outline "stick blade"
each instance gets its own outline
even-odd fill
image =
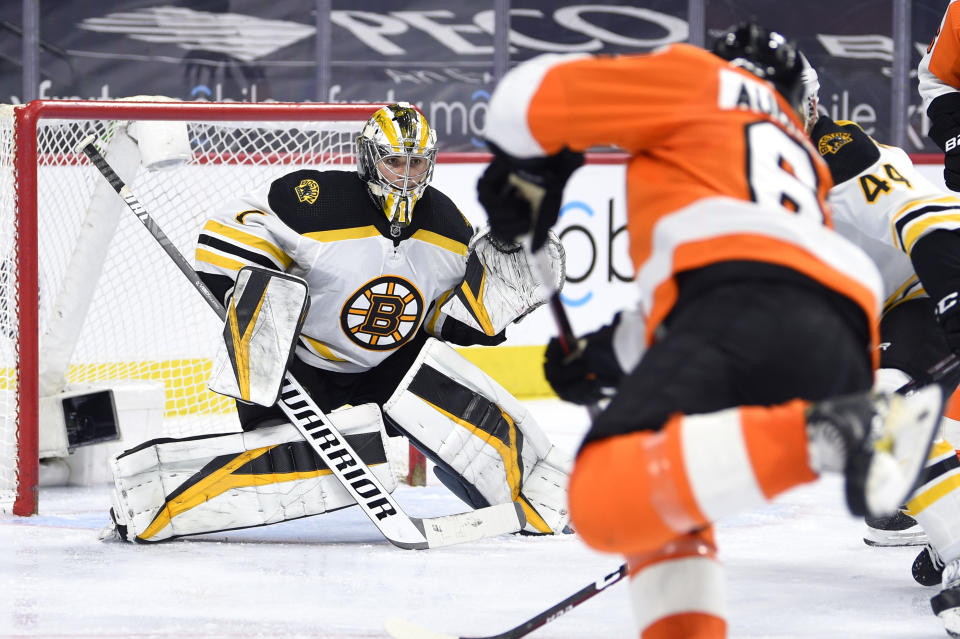
[[[527,522],[521,506],[514,502],[481,508],[473,511],[423,520],[422,522],[429,549],[458,544],[518,532]]]
[[[395,639],[461,639],[453,635],[439,633],[424,629],[402,619],[396,618],[388,618],[384,623],[384,627],[387,633]]]

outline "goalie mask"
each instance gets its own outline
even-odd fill
[[[368,120],[356,142],[359,176],[367,185],[370,194],[393,226],[406,227],[411,222],[413,208],[432,179],[436,156],[436,135],[421,112],[409,103],[401,102],[381,108]]]
[[[747,22],[731,28],[714,43],[712,50],[714,54],[772,84],[794,109],[806,127],[809,119],[804,61],[802,55],[794,44],[786,40],[781,34],[768,30],[753,22]]]

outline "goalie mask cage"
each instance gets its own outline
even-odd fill
[[[232,401],[205,388],[221,327],[215,314],[100,174],[74,147],[92,133],[100,150],[182,254],[193,263],[197,236],[205,219],[233,197],[299,167],[355,169],[353,142],[362,125],[380,105],[363,104],[203,103],[165,101],[151,96],[122,101],[35,101],[23,106],[0,105],[0,180],[0,384],[0,511],[29,516],[37,511],[40,398],[76,390],[145,385],[163,393],[162,425],[150,437],[177,437],[240,430]],[[187,149],[171,160],[144,146],[150,127],[186,128]],[[423,459],[412,449],[411,465],[397,474],[422,477]],[[126,439],[123,448],[141,443]]]

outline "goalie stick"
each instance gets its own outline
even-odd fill
[[[469,637],[439,633],[423,629],[407,621],[396,618],[387,619],[384,625],[388,634],[396,639],[519,639],[568,612],[624,578],[627,574],[628,565],[622,564],[617,570],[586,586],[572,595],[537,614],[520,624],[502,633],[494,635]],[[939,382],[960,367],[960,359],[952,353],[928,369],[922,378],[908,382],[894,392],[908,394],[927,384]]]
[[[278,404],[287,417],[388,541],[403,549],[422,549],[451,545],[518,531],[526,524],[522,508],[516,503],[499,504],[467,512],[432,518],[418,518],[407,515],[329,419],[316,405],[292,374],[287,370],[283,379]],[[96,137],[91,134],[75,148],[87,156],[176,265],[222,320],[226,316],[224,307],[166,235],[129,188],[121,179],[94,145]]]

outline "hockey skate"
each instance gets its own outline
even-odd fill
[[[870,546],[884,547],[917,546],[927,544],[927,536],[914,518],[908,515],[901,509],[891,516],[887,517],[865,517],[866,529],[863,539],[864,543]]]
[[[98,532],[98,539],[101,541],[128,541],[127,534],[127,526],[118,522],[114,509],[111,507],[109,511],[110,518],[110,522]]]
[[[943,405],[942,390],[936,385],[929,385],[908,396],[891,393],[867,393],[836,398],[813,403],[807,412],[807,428],[811,467],[818,471],[842,471],[846,479],[846,498],[848,507],[853,514],[874,517],[892,516],[905,503],[916,485],[938,428]]]
[[[924,548],[917,556],[912,565],[912,575],[915,581],[921,585],[926,586],[935,586],[942,583],[942,577],[945,566],[943,561],[936,549],[932,546],[928,544]]]
[[[933,612],[943,621],[946,632],[952,637],[960,638],[960,560],[955,560],[947,563],[943,570],[941,591],[930,599]]]

